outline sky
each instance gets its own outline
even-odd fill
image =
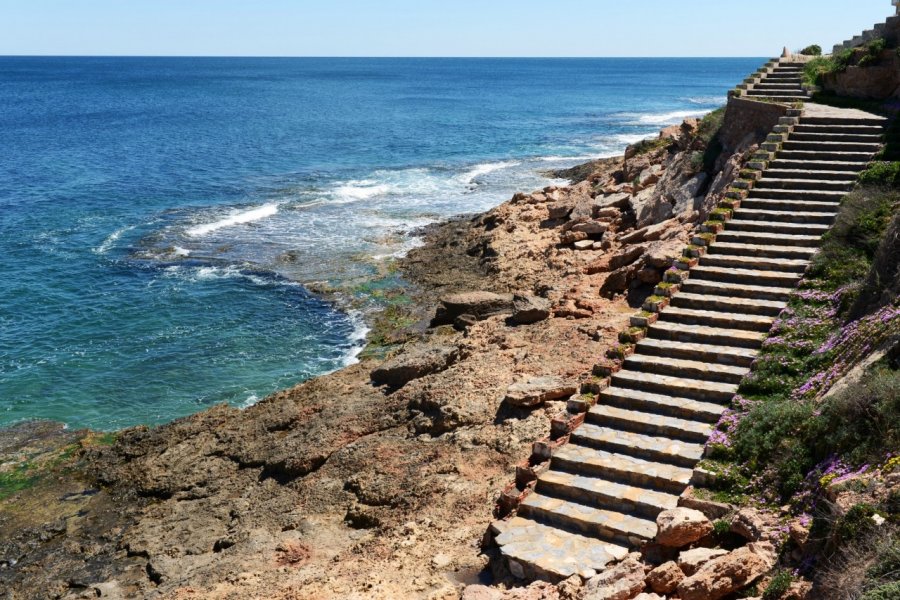
[[[289,56],[582,56],[775,56],[786,46],[796,50],[814,42],[827,49],[895,13],[889,0],[681,0],[359,0],[0,0],[0,55]]]

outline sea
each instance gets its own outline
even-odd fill
[[[222,402],[244,407],[276,391],[353,363],[365,344],[366,281],[382,276],[386,264],[420,242],[419,228],[447,217],[489,209],[519,192],[557,183],[546,172],[622,152],[626,145],[724,104],[727,91],[764,61],[760,58],[622,59],[158,58],[0,57],[0,427],[31,419],[49,419],[99,430],[164,423]]]

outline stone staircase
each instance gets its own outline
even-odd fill
[[[679,271],[666,273],[669,284],[661,286],[632,324],[642,329],[631,353],[604,374],[611,377],[566,443],[554,449],[528,494],[520,501],[515,517],[492,524],[494,539],[514,576],[558,580],[576,573],[587,578],[657,535],[655,519],[661,511],[676,507],[703,453],[710,433],[746,375],[770,327],[799,282],[822,236],[835,219],[840,201],[879,148],[885,120],[863,112],[808,105],[803,112],[793,109],[750,163],[752,176],[730,192],[719,222],[709,221],[704,227],[708,235],[696,237],[685,258],[676,263]],[[786,68],[776,80],[788,79],[794,68]]]
[[[900,22],[900,3],[896,0],[892,0],[892,4],[897,7],[898,14],[890,17],[883,23],[875,24],[873,28],[865,31],[851,39],[836,45],[833,48],[832,54],[838,54],[846,50],[862,46],[874,40],[885,36],[890,29],[895,29]]]
[[[791,58],[772,59],[753,75],[737,87],[736,93],[754,100],[769,100],[781,102],[798,102],[810,100],[811,94],[802,86],[802,77],[805,61]]]

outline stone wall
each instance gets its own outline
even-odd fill
[[[751,145],[762,143],[777,124],[780,118],[787,115],[788,106],[783,104],[770,103],[735,97],[729,97],[725,118],[720,136],[725,152],[729,154],[744,150]]]
[[[824,91],[843,96],[880,100],[891,98],[900,98],[900,57],[894,49],[885,50],[877,64],[864,67],[852,66],[841,72],[830,73],[823,77],[822,86]]]

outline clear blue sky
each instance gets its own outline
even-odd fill
[[[0,0],[0,54],[302,56],[772,56],[787,45],[795,49],[814,42],[828,48],[894,13],[889,0],[681,0],[316,0]]]

